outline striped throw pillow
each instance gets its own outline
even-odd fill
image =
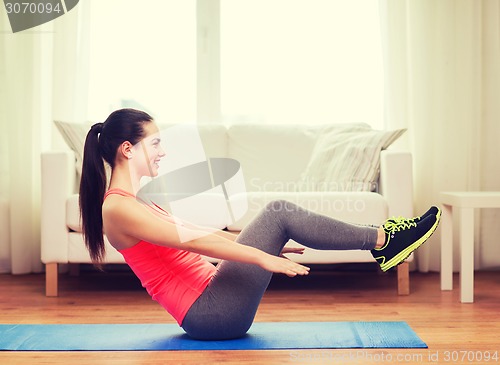
[[[386,149],[404,133],[407,129],[401,129],[390,131],[376,130],[360,126],[354,126],[332,131],[321,136],[318,140],[314,148],[309,162],[301,176],[299,191],[376,191],[380,169],[380,151]]]

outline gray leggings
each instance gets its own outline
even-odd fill
[[[273,274],[255,265],[223,260],[219,263],[215,275],[205,290],[189,310],[181,326],[190,337],[203,340],[219,340],[237,338],[245,335],[252,323],[261,300]],[[372,226],[362,226],[346,223],[308,211],[290,202],[280,200],[269,203],[259,214],[238,236],[236,242],[254,247],[273,255],[279,255],[288,240],[292,239],[310,248],[322,250],[351,250],[355,249],[368,250],[375,248],[377,237],[377,229]]]

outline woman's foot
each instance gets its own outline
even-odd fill
[[[428,212],[422,216],[410,219],[399,218],[387,220],[383,226],[386,236],[385,244],[380,248],[374,248],[371,252],[376,261],[380,264],[381,270],[386,271],[402,263],[408,256],[422,245],[432,234],[438,226],[440,218],[440,212],[438,208],[438,216]]]
[[[394,217],[387,220],[386,223],[389,222],[397,223],[398,222],[415,222],[417,223],[422,220],[431,215],[435,215],[439,221],[441,214],[441,210],[436,206],[431,206],[431,208],[423,214],[423,215],[411,218],[398,217]],[[391,230],[386,229],[385,224],[382,226],[387,233],[391,232],[389,231]]]

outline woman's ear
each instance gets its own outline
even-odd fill
[[[119,153],[126,159],[131,159],[133,154],[132,149],[132,145],[130,142],[126,141],[122,143],[119,148]]]

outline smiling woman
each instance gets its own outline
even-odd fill
[[[387,220],[383,226],[365,226],[346,223],[305,209],[285,200],[272,200],[237,236],[221,230],[210,230],[174,216],[153,202],[146,202],[137,196],[141,178],[158,176],[159,162],[165,154],[160,144],[159,131],[154,121],[147,113],[132,109],[121,109],[111,113],[105,122],[94,124],[86,136],[80,191],[80,206],[84,239],[93,261],[99,266],[105,256],[104,233],[111,244],[121,255],[140,280],[150,295],[170,313],[190,337],[203,340],[218,340],[242,337],[251,326],[263,295],[274,272],[291,276],[308,275],[310,269],[283,256],[283,252],[301,254],[305,248],[285,248],[287,241],[293,240],[307,247],[320,250],[370,250],[384,272],[400,264],[434,232],[439,222],[439,209],[433,207],[421,217],[408,219],[400,218]],[[111,166],[111,178],[106,192],[106,176],[103,159]],[[221,259],[216,267],[202,257]],[[217,215],[216,208],[208,207]]]

